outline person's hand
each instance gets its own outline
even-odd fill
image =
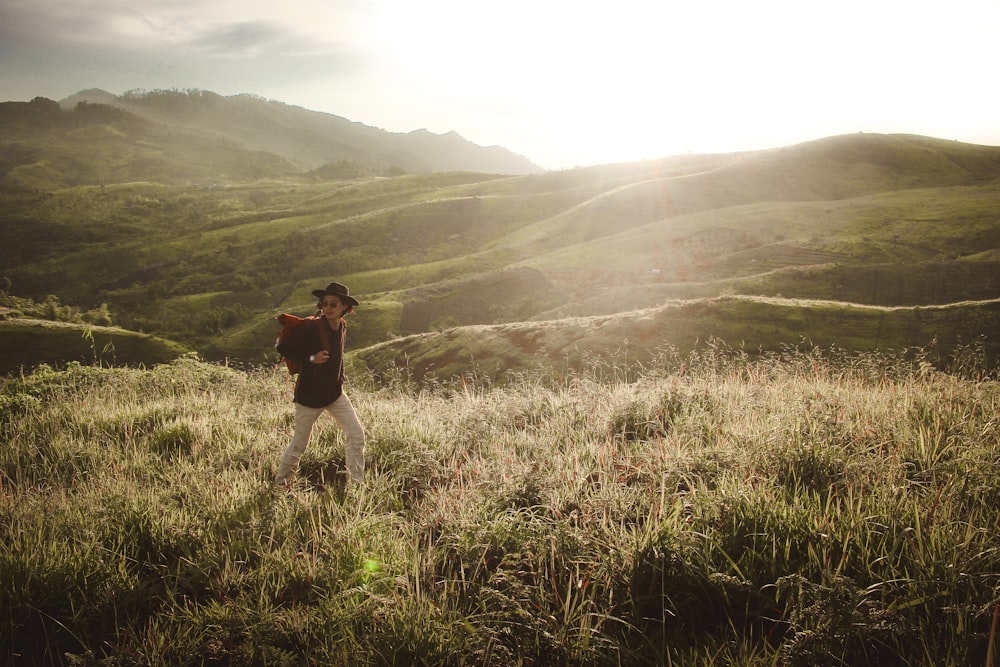
[[[329,360],[330,355],[328,351],[322,350],[315,354],[310,357],[310,362],[317,364],[322,364]]]

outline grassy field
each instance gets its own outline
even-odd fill
[[[74,366],[0,380],[0,661],[21,665],[993,665],[1000,589],[1000,388],[996,376],[968,364],[941,373],[919,353],[903,357],[799,351],[756,358],[710,346],[690,355],[663,353],[640,367],[601,363],[520,376],[499,387],[475,377],[417,386],[401,373],[375,384],[356,368],[350,392],[368,432],[367,482],[346,488],[338,479],[343,465],[343,437],[330,420],[321,420],[295,488],[278,492],[268,483],[291,430],[290,382],[283,370],[230,368],[187,357],[147,370]]]

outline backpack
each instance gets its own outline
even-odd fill
[[[300,317],[289,313],[281,313],[276,319],[282,327],[275,342],[275,347],[288,338],[292,332],[308,322],[319,319],[319,316]],[[284,361],[287,367],[289,374],[294,376],[299,373],[301,369],[301,365],[298,361],[282,356],[280,361]]]

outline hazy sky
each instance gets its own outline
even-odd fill
[[[453,130],[479,145],[502,145],[550,169],[665,156],[685,152],[724,152],[773,147],[856,131],[912,133],[1000,146],[1000,40],[1000,0],[532,0],[0,0],[0,100],[60,99],[92,86],[118,95],[130,89],[198,88],[225,95],[251,93],[401,133],[423,128],[439,133]]]

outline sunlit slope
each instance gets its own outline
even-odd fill
[[[904,190],[849,199],[817,202],[777,202],[737,206],[659,220],[596,240],[567,246],[520,263],[536,269],[567,292],[566,312],[609,312],[594,301],[601,299],[630,307],[651,305],[664,298],[740,293],[830,299],[882,305],[942,304],[960,300],[991,298],[1000,294],[1000,264],[988,249],[1000,249],[1000,186],[984,186]]]
[[[1000,341],[995,337],[984,339],[982,333],[1000,330],[1000,299],[931,307],[889,308],[829,302],[745,297],[724,298],[669,303],[656,308],[609,315],[485,326],[466,326],[392,340],[356,352],[355,358],[378,373],[401,373],[418,380],[430,377],[448,378],[463,374],[501,377],[504,372],[540,371],[557,374],[593,363],[609,363],[623,369],[632,364],[651,364],[718,344],[746,351],[749,355],[779,354],[793,348],[809,350],[816,346],[828,353],[837,350],[850,354],[866,351],[903,352],[909,350],[926,355],[931,363],[946,365],[962,355],[979,354],[992,366],[1000,359]]]
[[[523,226],[487,248],[494,257],[518,257],[503,268],[521,267],[537,271],[533,299],[540,304],[558,301],[560,306],[538,312],[537,317],[615,312],[655,305],[666,299],[741,293],[817,298],[886,305],[917,305],[996,297],[1000,272],[989,249],[1000,248],[1000,188],[996,185],[997,150],[917,137],[860,135],[833,138],[775,151],[728,156],[686,164],[676,159],[631,165],[615,174],[607,167],[581,171],[591,178],[604,177],[602,190],[554,215]],[[430,291],[417,285],[408,295],[415,311],[438,310],[444,297],[453,305],[457,322],[482,322],[477,294],[487,279],[481,276]],[[509,282],[508,270],[493,274],[497,284]],[[949,187],[916,187],[941,182]]]
[[[563,211],[556,217],[541,219],[507,242],[512,244],[527,243],[535,247],[556,247],[603,238],[632,228],[686,214],[727,209],[736,206],[790,202],[820,202],[851,199],[873,194],[911,189],[983,185],[993,184],[1000,173],[1000,149],[901,135],[847,135],[773,150],[723,156],[687,165],[675,158],[642,163],[643,171],[633,171],[628,182],[610,186],[585,203]]]

